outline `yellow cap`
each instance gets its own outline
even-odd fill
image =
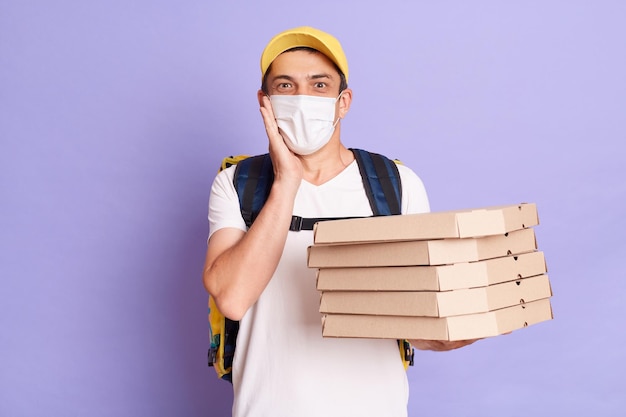
[[[268,68],[275,58],[287,50],[297,47],[310,47],[322,53],[335,63],[348,81],[348,63],[342,48],[338,40],[331,35],[315,28],[304,26],[284,31],[272,38],[263,51],[260,62],[262,77],[263,78]]]

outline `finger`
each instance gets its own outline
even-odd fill
[[[283,138],[280,132],[269,100],[265,95],[262,99],[262,106],[260,107],[260,111],[262,115],[267,136],[270,142],[270,147],[280,147],[285,144]]]
[[[268,135],[278,133],[278,128],[271,106],[265,105],[260,107],[260,110],[264,123]],[[267,99],[265,96],[263,99],[264,103]]]
[[[472,344],[481,339],[471,339],[467,340],[463,340],[454,342],[453,343],[449,345],[449,350],[451,350],[461,348]]]
[[[440,352],[453,350],[458,349],[471,344],[482,339],[469,339],[471,340],[450,341],[428,340],[411,340],[411,344],[418,350],[428,350]]]
[[[419,350],[428,350],[437,351],[441,349],[441,342],[434,340],[412,340],[411,342],[412,346]]]
[[[273,120],[275,120],[275,117],[271,103],[271,101],[268,96],[267,97],[266,95],[262,97],[262,105],[261,107],[265,109],[268,113],[269,117]]]

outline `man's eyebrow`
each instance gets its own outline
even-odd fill
[[[289,81],[293,82],[294,80],[294,78],[288,75],[278,75],[274,76],[272,81],[275,81],[280,79]]]
[[[324,78],[333,79],[332,75],[324,73],[322,74],[316,74],[312,75],[309,77],[308,78],[313,80],[320,79]]]

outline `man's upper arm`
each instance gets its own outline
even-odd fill
[[[209,221],[209,237],[221,229],[234,228],[244,232],[247,230],[246,226],[241,214],[238,195],[233,184],[234,166],[224,170],[217,175],[212,185],[209,201],[208,219]]]
[[[208,218],[209,222],[209,236],[204,268],[204,284],[208,291],[210,286],[208,271],[219,256],[232,247],[243,237],[246,231],[245,223],[241,215],[239,205],[239,200],[233,184],[234,166],[219,173],[212,184],[209,202]]]
[[[223,253],[238,243],[245,234],[245,232],[237,228],[228,227],[220,229],[213,233],[209,239],[206,256],[205,267],[205,271],[209,269],[215,260]]]

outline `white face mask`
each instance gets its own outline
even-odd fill
[[[300,155],[308,155],[317,151],[329,142],[339,118],[335,122],[335,104],[341,95],[336,98],[302,95],[271,95],[270,99],[277,124],[288,148],[293,152]]]

